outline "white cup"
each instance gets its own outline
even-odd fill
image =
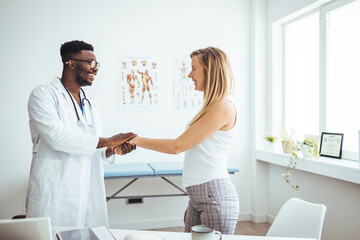
[[[203,225],[196,225],[191,228],[191,234],[192,240],[214,240],[216,234],[219,235],[219,238],[217,239],[221,240],[222,238],[222,236],[220,232],[219,231],[215,231],[215,229],[209,226]]]

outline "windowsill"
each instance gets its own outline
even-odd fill
[[[315,158],[300,158],[297,164],[296,169],[317,174],[346,181],[358,184],[360,184],[360,171],[359,162],[355,161],[351,161],[342,159],[336,159],[325,157],[320,157],[319,159]],[[268,163],[286,167],[289,163],[290,155],[266,150],[256,150],[256,160],[266,162]]]

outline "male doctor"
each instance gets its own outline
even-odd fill
[[[98,71],[99,65],[93,52],[93,46],[82,41],[71,41],[63,44],[60,49],[63,65],[62,78],[55,78],[52,82],[38,86],[31,92],[28,103],[29,122],[33,146],[33,154],[26,203],[26,217],[50,217],[52,226],[68,226],[77,227],[100,226],[108,226],[108,221],[104,183],[103,162],[114,162],[114,157],[108,158],[114,154],[113,148],[121,145],[123,155],[136,148],[126,142],[136,136],[134,133],[118,134],[108,138],[99,137],[101,134],[98,110],[94,101],[87,98],[81,86],[91,86]]]

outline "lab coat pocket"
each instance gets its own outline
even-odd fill
[[[62,162],[61,160],[53,159],[45,159],[37,158],[35,161],[34,169],[31,176],[32,180],[32,188],[36,189],[45,190],[56,190],[58,187],[60,182],[61,174]]]

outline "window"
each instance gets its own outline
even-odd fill
[[[319,121],[318,115],[319,109],[318,105],[319,93],[318,83],[319,75],[319,33],[319,14],[318,12],[284,25],[284,61],[283,65],[284,71],[283,79],[284,83],[284,123],[296,124],[295,128],[299,131],[310,134],[317,135],[319,131],[318,123]]]
[[[336,131],[344,133],[344,151],[358,152],[358,134],[357,130],[360,130],[360,61],[360,33],[359,29],[360,17],[360,1],[356,1],[342,7],[327,12],[327,41],[326,64],[326,127],[327,131]]]
[[[280,28],[279,49],[273,48],[273,55],[277,52],[279,61],[275,61],[273,67],[273,122],[274,128],[281,123],[287,126],[295,126],[300,138],[306,134],[319,135],[322,131],[344,133],[343,158],[356,160],[359,145],[358,140],[358,130],[360,130],[360,34],[358,27],[360,21],[360,0],[337,0],[301,16],[281,23]]]

